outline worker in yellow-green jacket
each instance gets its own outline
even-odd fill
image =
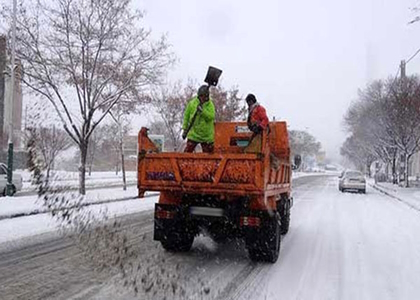
[[[209,95],[209,86],[203,84],[199,89],[196,97],[190,100],[188,103],[184,113],[183,127],[183,133],[182,135],[183,139],[187,138],[187,144],[184,152],[193,152],[197,144],[201,144],[203,152],[208,153],[212,153],[214,148],[214,133],[215,111],[215,107]]]

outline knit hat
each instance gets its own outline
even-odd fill
[[[246,102],[253,104],[257,102],[257,100],[255,96],[256,95],[250,94],[248,94],[245,100],[246,100]]]
[[[209,87],[206,85],[202,85],[198,90],[197,94],[198,98],[200,96],[209,96]]]

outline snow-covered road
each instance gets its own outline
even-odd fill
[[[419,299],[420,289],[420,213],[372,189],[366,195],[349,193],[343,194],[338,191],[336,177],[307,177],[295,181],[294,204],[290,231],[282,240],[280,258],[276,264],[258,264],[250,262],[243,245],[240,241],[219,245],[204,237],[197,238],[190,253],[174,254],[166,252],[152,239],[152,212],[143,212],[122,218],[123,229],[127,231],[130,242],[136,245],[137,259],[140,266],[138,282],[142,278],[156,279],[154,286],[141,289],[136,296],[131,290],[122,287],[115,273],[98,273],[88,268],[79,249],[67,239],[55,239],[0,253],[0,299],[163,299],[165,292],[159,274],[170,274],[173,279],[168,286],[175,280],[177,288],[181,287],[186,293],[165,294],[167,299],[385,299]]]
[[[306,189],[300,189],[296,198],[296,204],[293,210],[293,221],[291,231],[282,241],[281,260],[269,268],[266,284],[261,299],[420,299],[420,236],[420,213],[371,189],[365,194],[338,193],[336,178],[330,178],[315,187],[311,186]]]

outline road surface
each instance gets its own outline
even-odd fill
[[[253,263],[248,258],[242,242],[234,241],[218,245],[208,238],[198,236],[191,251],[183,254],[168,253],[152,240],[153,224],[151,211],[121,217],[122,231],[126,233],[135,253],[131,261],[126,262],[134,271],[126,273],[128,280],[126,288],[120,274],[116,269],[95,270],[86,258],[85,252],[70,238],[47,236],[36,238],[31,242],[0,253],[0,299],[262,299],[420,299],[420,213],[370,188],[366,194],[339,193],[337,186],[337,177],[302,177],[295,181],[294,194],[295,204],[293,208],[290,231],[282,240],[280,258],[276,264]]]

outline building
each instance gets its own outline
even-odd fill
[[[4,150],[7,148],[10,119],[10,108],[13,107],[13,114],[12,118],[13,130],[13,136],[14,148],[21,151],[22,145],[22,87],[21,83],[22,67],[18,61],[15,70],[14,102],[11,104],[12,95],[11,86],[10,58],[7,54],[7,45],[5,36],[0,36],[0,146],[1,144],[0,150]]]

